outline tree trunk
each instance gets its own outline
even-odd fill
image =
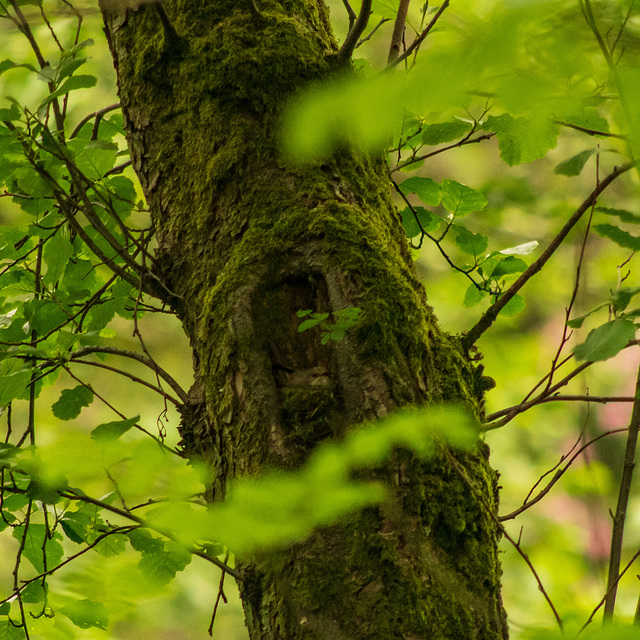
[[[420,282],[416,278],[399,218],[390,198],[390,185],[384,162],[347,150],[320,164],[292,168],[278,152],[279,123],[285,100],[306,83],[328,76],[338,68],[337,49],[323,0],[260,0],[260,16],[250,0],[168,0],[162,5],[142,4],[123,12],[103,0],[106,29],[118,76],[119,90],[134,164],[150,206],[158,240],[156,271],[174,295],[171,301],[192,344],[195,382],[183,414],[182,436],[188,455],[203,455],[212,471],[211,500],[222,498],[229,478],[258,473],[268,465],[296,468],[320,440],[340,437],[350,426],[386,414],[400,406],[450,400],[461,401],[480,415],[483,380],[457,343],[439,330]],[[508,636],[500,596],[500,568],[497,553],[498,530],[489,512],[497,503],[496,476],[488,465],[484,448],[456,457],[460,467],[444,454],[426,463],[401,450],[376,474],[390,485],[393,499],[383,507],[366,509],[342,523],[319,530],[306,542],[240,562],[243,578],[240,587],[251,640],[340,639],[496,639]],[[298,333],[298,309],[331,312],[352,307],[363,309],[359,322],[342,341],[322,345],[318,329]]]

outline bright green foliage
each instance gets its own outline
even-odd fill
[[[577,360],[583,360],[596,361],[609,359],[619,353],[635,335],[636,329],[636,325],[632,322],[628,320],[613,320],[591,331],[588,335],[584,343],[576,347],[573,352]]]
[[[299,333],[319,325],[321,331],[321,344],[326,345],[330,340],[338,342],[343,340],[348,330],[358,324],[360,316],[361,309],[353,307],[340,310],[331,314],[314,312],[311,310],[301,310],[296,313],[299,318],[310,316],[299,325],[298,329]],[[335,318],[335,322],[326,322],[330,314]]]
[[[66,616],[77,626],[83,629],[94,627],[106,630],[109,622],[109,618],[107,610],[104,604],[86,599],[74,601],[72,604],[59,608],[59,612]]]
[[[467,449],[476,445],[478,427],[456,408],[403,413],[349,433],[342,443],[330,442],[318,448],[301,469],[237,481],[225,502],[208,508],[202,498],[204,473],[188,464],[158,436],[145,432],[137,402],[115,421],[99,423],[92,413],[96,396],[75,367],[80,359],[100,366],[118,321],[140,319],[150,308],[140,275],[151,251],[153,230],[127,162],[122,115],[116,110],[90,116],[75,130],[65,120],[68,104],[98,81],[94,75],[75,73],[86,64],[85,50],[93,41],[60,46],[44,68],[8,59],[0,62],[2,79],[39,80],[32,105],[8,96],[0,111],[0,188],[23,215],[18,226],[0,229],[0,411],[9,424],[14,407],[43,402],[43,389],[60,378],[65,389],[45,410],[59,420],[81,422],[86,432],[65,433],[66,423],[46,446],[25,447],[37,432],[26,429],[19,446],[0,442],[0,467],[3,473],[1,530],[19,550],[21,579],[30,580],[15,593],[0,593],[0,640],[24,639],[24,630],[8,622],[21,619],[16,594],[29,614],[61,613],[80,629],[105,629],[109,623],[107,607],[97,599],[74,599],[62,588],[58,594],[44,574],[59,567],[64,557],[80,551],[110,559],[135,552],[140,574],[152,585],[165,585],[188,566],[194,553],[215,559],[227,549],[239,556],[285,546],[359,508],[385,501],[383,485],[361,479],[400,446],[428,458],[441,441]],[[622,3],[600,3],[598,17],[610,44],[620,30],[615,69],[607,64],[575,4],[564,2],[498,3],[483,16],[473,15],[474,7],[462,7],[448,25],[431,33],[434,45],[403,69],[338,74],[332,83],[303,90],[287,115],[283,138],[290,159],[315,162],[347,143],[377,152],[392,146],[390,172],[434,169],[429,160],[445,146],[459,147],[493,138],[508,167],[537,161],[564,140],[564,133],[585,137],[581,146],[560,147],[557,161],[613,131],[606,148],[635,159],[640,155],[640,75],[637,62],[637,13]],[[433,241],[465,284],[463,307],[498,302],[528,266],[539,240],[495,251],[513,241],[491,226],[502,211],[490,186],[470,186],[434,171],[439,180],[416,174],[398,182],[401,224],[416,248],[426,239]],[[594,329],[572,353],[578,361],[599,361],[614,357],[634,338],[640,310],[628,308],[640,289],[619,285],[593,308],[566,324],[577,329],[599,309],[608,308],[614,318]],[[620,262],[640,247],[640,238],[617,225],[639,224],[640,215],[622,200],[619,207],[595,207],[608,222],[593,225],[596,232],[624,250]],[[359,308],[346,308],[332,314],[301,309],[299,332],[319,326],[322,344],[343,341],[360,322]],[[556,165],[557,176],[586,176],[603,149],[590,146]],[[630,640],[639,636],[635,628],[588,629],[580,638]],[[395,19],[398,2],[375,0],[372,18]],[[525,310],[525,298],[515,293],[500,314],[508,318]],[[409,24],[419,30],[434,13],[426,4],[422,22],[413,15]],[[610,476],[592,468],[582,474],[609,484]],[[154,377],[150,383],[171,399],[174,391]],[[549,631],[529,633],[530,638],[574,637]],[[533,215],[544,218],[547,206],[534,200]],[[581,475],[569,485],[574,494],[587,485]],[[18,82],[13,96],[26,95]],[[504,206],[505,227],[511,224]]]

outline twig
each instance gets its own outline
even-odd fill
[[[457,142],[435,150],[424,155],[410,158],[396,165],[392,170],[393,173],[410,165],[430,158],[452,149],[461,147],[470,144],[476,143],[493,138],[497,134],[493,133],[484,134],[474,138],[470,138],[472,131],[468,136]]]
[[[212,614],[210,625],[208,629],[209,636],[213,636],[213,628],[217,612],[221,598],[226,605],[227,599],[224,590],[224,583],[226,575],[226,572],[222,571],[217,595]],[[230,553],[227,551],[225,556],[224,563],[227,565]]]
[[[380,27],[391,19],[387,18],[382,18],[379,22],[371,31],[368,35],[360,39],[356,45],[356,48],[360,47],[364,43],[371,39],[371,38]]]
[[[128,510],[124,510],[100,500],[91,497],[85,494],[78,494],[71,489],[58,492],[62,497],[87,503],[110,512],[116,514],[158,533],[167,538],[174,541],[179,542],[177,536],[164,528],[156,527],[146,521],[142,518],[132,513]],[[232,568],[222,561],[194,547],[186,546],[187,550],[194,555],[202,558],[213,564],[232,576],[238,581],[242,581],[242,577],[239,572]]]
[[[510,421],[517,415],[538,404],[542,403],[544,399],[551,397],[561,388],[567,385],[569,381],[594,363],[588,360],[580,365],[552,387],[543,391],[535,398],[531,400],[525,399],[519,404],[496,412],[487,417],[486,422],[483,426],[484,431],[492,430],[503,426]],[[548,373],[534,388],[534,391],[549,375]],[[504,416],[504,418],[497,422],[495,421]],[[532,391],[528,393],[527,398],[531,395]]]
[[[104,346],[86,346],[69,354],[69,358],[73,360],[94,353],[102,353],[116,355],[136,360],[150,368],[158,375],[167,382],[172,389],[176,392],[182,402],[186,404],[188,400],[186,392],[168,372],[160,367],[152,358],[129,350],[114,347]]]
[[[607,593],[605,600],[603,617],[605,621],[611,620],[614,612],[617,590],[617,585],[621,558],[624,527],[635,463],[637,441],[640,428],[640,367],[639,365],[635,391],[635,401],[629,426],[622,473],[616,510],[613,520],[607,587]]]
[[[356,47],[357,43],[367,26],[371,11],[372,4],[372,0],[362,0],[360,11],[356,20],[349,32],[337,55],[340,61],[345,62],[349,60]]]
[[[596,437],[584,445],[573,455],[562,469],[559,469],[545,487],[532,499],[527,498],[521,506],[508,514],[498,517],[501,522],[513,519],[523,512],[531,507],[538,502],[545,496],[564,474],[579,455],[590,446],[600,439],[610,435],[627,431],[627,427],[608,431]],[[531,494],[544,475],[543,475],[530,492]],[[566,460],[563,456],[557,466]],[[545,474],[546,475],[553,469]]]
[[[400,0],[399,6],[394,25],[388,57],[387,64],[391,64],[400,54],[400,49],[402,45],[406,19],[410,3],[411,0]]]
[[[555,121],[555,124],[576,130],[587,134],[592,136],[611,137],[611,138],[626,139],[626,136],[620,134],[616,134],[597,130],[584,127],[567,122],[563,121]]]
[[[30,579],[21,581],[21,586],[8,596],[0,601],[0,605],[10,601],[21,593],[30,584],[53,574],[77,558],[83,555],[92,549],[104,539],[109,536],[115,534],[128,532],[139,527],[139,525],[127,526],[115,528],[100,535],[92,542],[78,552],[68,557],[53,568],[49,569]]]
[[[617,586],[618,582],[624,575],[640,555],[640,550],[638,550],[632,557],[624,568],[617,577],[614,584],[612,588]],[[604,603],[607,597],[609,592],[607,591],[598,604],[591,613],[589,617],[580,630],[580,634],[590,623],[597,612]]]
[[[96,122],[99,122],[105,114],[116,109],[120,108],[120,103],[118,102],[91,113],[87,115],[79,122],[70,135],[68,139],[72,139],[76,137],[84,125],[91,119],[96,118]]]
[[[401,62],[408,58],[413,52],[419,48],[441,16],[450,4],[449,0],[445,0],[429,23],[425,28],[409,47],[399,56],[387,65],[387,69],[394,67]]]
[[[562,337],[555,355],[552,361],[546,388],[549,389],[552,384],[558,361],[561,355],[563,349],[573,333],[569,329],[569,319],[578,294],[580,283],[582,268],[593,217],[595,206],[595,201],[591,208],[579,255],[574,282],[574,287],[569,304],[565,310],[565,317]],[[596,181],[597,185],[599,182],[599,153],[597,158]]]
[[[575,225],[589,208],[595,204],[599,195],[617,178],[634,167],[635,163],[631,162],[617,168],[602,180],[574,213],[539,258],[528,267],[508,290],[502,295],[498,301],[491,306],[463,338],[463,343],[466,348],[470,348],[492,325],[500,312],[532,276],[539,272],[549,259],[555,252]]]
[[[348,0],[342,0],[346,11],[347,11],[349,22],[349,30],[352,30],[353,25],[357,18],[357,15],[351,6]]]

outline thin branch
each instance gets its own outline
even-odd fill
[[[632,557],[624,568],[617,577],[614,585],[610,588],[616,588],[618,583],[620,580],[637,559],[640,555],[640,550],[638,550]],[[608,590],[594,609],[587,620],[581,628],[580,633],[590,624],[594,617],[597,612],[604,603],[606,599],[609,594]]]
[[[569,460],[563,468],[557,470],[553,477],[543,489],[533,498],[529,499],[527,498],[521,506],[508,514],[498,517],[501,522],[513,519],[523,512],[527,510],[541,500],[545,496],[564,474],[569,468],[576,458],[581,455],[583,451],[600,439],[613,434],[626,432],[628,428],[623,428],[608,431],[596,437],[581,447]],[[556,466],[564,462],[565,458],[564,455]],[[542,476],[536,485],[541,481],[544,476]],[[531,492],[535,489],[535,485]]]
[[[392,68],[409,57],[412,53],[418,49],[431,31],[441,16],[450,4],[450,0],[445,0],[429,23],[425,28],[409,47],[399,56],[387,65],[387,68]]]
[[[555,124],[576,130],[587,134],[593,136],[608,137],[620,139],[624,140],[628,137],[620,134],[616,134],[588,128],[573,124],[568,122],[562,121],[555,121]]]
[[[569,381],[587,368],[594,364],[593,361],[585,361],[552,387],[543,391],[535,398],[531,400],[524,400],[519,404],[499,411],[489,415],[486,419],[486,423],[483,426],[483,431],[493,430],[505,425],[517,415],[536,405],[544,402],[548,398],[553,397],[557,390],[567,385]],[[535,386],[538,387],[550,375],[548,374]],[[532,391],[528,393],[527,398],[531,395]],[[496,421],[502,417],[502,420]]]
[[[391,64],[400,54],[400,50],[402,45],[405,26],[407,16],[410,3],[411,0],[400,0],[399,6],[394,25],[388,57],[387,64]]]
[[[180,401],[162,389],[128,372],[106,364],[77,358],[69,359],[69,362],[73,362],[79,364],[83,364],[107,370],[116,373],[152,390],[156,392],[168,400],[177,407],[183,406]]]
[[[72,139],[76,137],[84,125],[92,119],[96,117],[96,121],[101,120],[104,115],[109,112],[119,108],[121,104],[118,102],[91,113],[85,116],[76,126],[70,135],[68,139]]]
[[[91,497],[85,494],[78,494],[71,490],[67,490],[58,492],[63,497],[73,500],[88,503],[127,519],[158,533],[167,538],[174,541],[179,542],[177,536],[166,529],[153,526],[142,518],[128,511]],[[229,566],[225,563],[197,548],[196,547],[186,547],[189,552],[208,561],[241,582],[242,578],[239,572]]]
[[[185,405],[188,401],[187,393],[171,375],[157,364],[152,358],[129,350],[114,347],[104,346],[86,346],[69,354],[69,359],[74,360],[93,353],[101,353],[110,354],[133,359],[145,365],[151,369],[164,380],[176,393]]]
[[[0,605],[10,601],[17,596],[32,583],[40,580],[55,573],[62,568],[74,560],[83,555],[92,549],[104,539],[111,535],[128,532],[139,527],[139,525],[132,526],[119,527],[104,533],[99,536],[92,542],[78,552],[68,557],[53,568],[43,572],[34,577],[27,580],[22,580],[20,587],[8,596],[0,601]]]
[[[617,590],[617,584],[621,559],[624,527],[635,463],[635,459],[638,435],[640,428],[640,367],[639,365],[635,390],[635,400],[629,426],[622,473],[616,510],[613,520],[607,587],[607,594],[605,600],[603,619],[607,622],[611,620],[614,612]]]
[[[351,6],[348,0],[342,0],[346,11],[347,11],[349,22],[349,30],[353,29],[353,25],[357,18],[357,15]]]
[[[360,11],[356,20],[349,32],[337,55],[340,61],[345,62],[349,60],[356,47],[358,41],[366,28],[371,12],[372,0],[362,0]]]
[[[569,304],[565,310],[565,317],[562,337],[555,355],[552,361],[546,388],[549,389],[553,382],[554,374],[557,368],[557,364],[562,352],[572,333],[569,329],[569,321],[579,290],[583,263],[592,222],[595,206],[595,202],[591,208],[586,228],[580,250],[574,281],[574,287]],[[599,153],[597,158],[596,181],[597,185],[599,182]]]
[[[602,180],[574,213],[539,258],[528,267],[508,290],[502,295],[498,301],[491,306],[463,338],[463,345],[469,348],[490,328],[500,312],[507,304],[526,283],[532,277],[539,272],[549,259],[555,252],[575,225],[589,208],[594,205],[598,197],[614,180],[634,167],[636,163],[630,162],[616,169]]]
[[[357,48],[366,42],[371,39],[371,38],[382,25],[391,20],[388,18],[382,18],[379,22],[371,31],[368,35],[360,39],[355,47]]]
[[[475,138],[470,138],[472,131],[468,136],[457,142],[435,150],[424,155],[410,158],[396,165],[391,171],[395,172],[413,164],[430,158],[452,149],[461,147],[470,144],[476,143],[493,138],[496,134],[492,132],[490,133],[481,135]]]
[[[213,637],[213,628],[217,612],[221,598],[226,605],[227,599],[224,590],[224,584],[226,573],[223,571],[221,574],[218,591],[212,614],[210,625],[208,629],[208,634]],[[229,557],[229,551],[227,551],[225,557],[224,563],[227,564]]]

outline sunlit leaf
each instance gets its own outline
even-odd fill
[[[66,616],[77,626],[83,629],[87,629],[93,627],[106,630],[109,623],[109,617],[107,609],[103,603],[97,602],[87,599],[83,599],[72,602],[68,605],[61,607],[58,611]]]
[[[451,122],[447,122],[428,125],[425,129],[422,135],[422,143],[429,145],[437,145],[445,142],[449,142],[460,138],[467,134],[471,129],[471,124],[460,120]]]
[[[577,360],[596,361],[609,359],[619,353],[635,335],[636,330],[636,326],[633,322],[626,320],[616,319],[605,324],[591,331],[584,342],[573,349],[574,356]]]
[[[400,188],[405,195],[413,193],[417,195],[423,203],[433,206],[440,204],[442,196],[439,184],[434,179],[418,176],[413,176],[400,183]]]
[[[484,124],[484,128],[497,134],[501,158],[510,166],[526,163],[543,157],[557,145],[558,125],[550,120],[542,119],[536,119],[524,116],[515,118],[507,113],[497,117],[489,116]]]
[[[445,179],[441,182],[442,200],[442,205],[455,216],[463,216],[475,211],[481,211],[487,204],[487,200],[483,194],[467,186],[453,180]]]

